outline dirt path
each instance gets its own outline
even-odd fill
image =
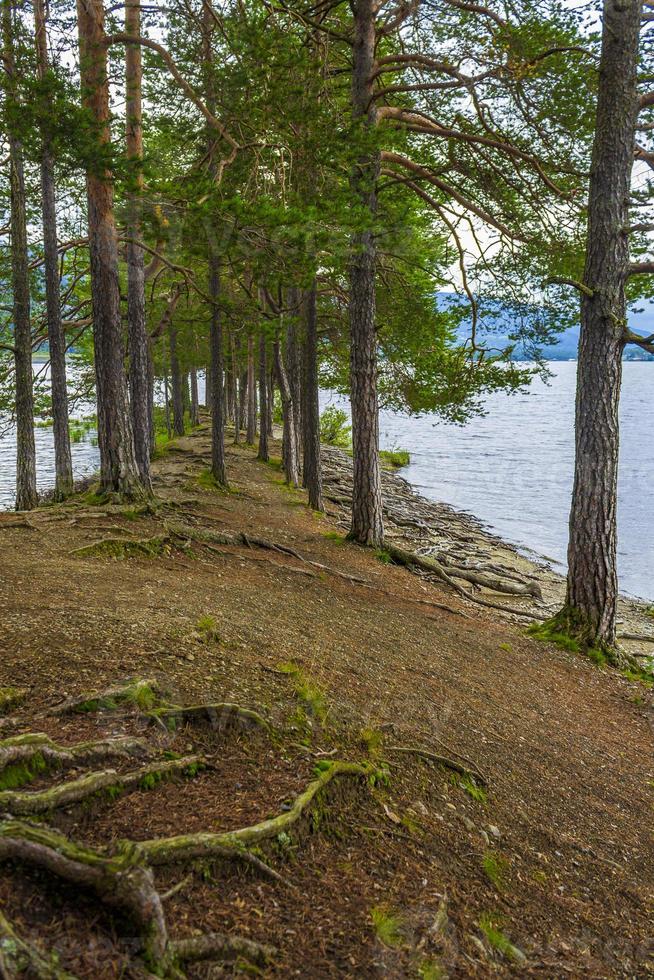
[[[175,781],[53,814],[52,825],[95,847],[201,829],[230,830],[284,811],[327,761],[342,759],[373,763],[382,777],[330,790],[309,824],[266,847],[265,859],[295,887],[286,887],[232,863],[205,864],[165,904],[170,931],[177,937],[211,929],[238,933],[277,949],[261,974],[268,977],[481,977],[505,975],[548,977],[642,977],[654,975],[654,853],[652,847],[654,712],[650,691],[577,656],[533,641],[519,628],[338,538],[336,514],[324,518],[307,510],[303,493],[285,489],[277,468],[258,463],[250,449],[231,447],[227,458],[234,493],[219,493],[206,482],[208,434],[200,429],[157,462],[156,494],[168,504],[149,515],[79,501],[35,512],[30,527],[13,527],[10,514],[0,521],[2,657],[0,684],[27,689],[27,700],[6,717],[2,737],[29,730],[45,731],[63,742],[143,732],[134,712],[108,711],[60,718],[46,714],[57,701],[132,677],[157,677],[175,703],[232,702],[261,711],[275,727],[276,738],[182,726],[164,742],[167,753],[202,752],[212,766],[182,783]],[[0,902],[18,932],[40,947],[58,949],[63,966],[80,978],[129,976],[130,930],[98,904],[39,871],[5,865]],[[398,744],[467,759],[487,777],[487,791],[447,770],[391,749]],[[136,541],[157,538],[156,553],[119,559],[74,553],[99,540],[116,537]],[[300,557],[260,547],[205,540],[212,535],[242,532],[292,548]],[[170,867],[156,873],[161,892],[186,880],[190,868]],[[229,976],[238,966],[193,966],[188,976]]]

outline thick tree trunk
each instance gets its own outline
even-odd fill
[[[605,0],[596,129],[590,178],[588,235],[584,285],[593,293],[582,298],[576,413],[576,455],[568,554],[567,615],[572,629],[590,645],[613,648],[616,642],[617,574],[617,485],[619,442],[619,402],[626,317],[625,287],[629,262],[627,231],[630,216],[628,211],[638,99],[637,70],[641,5],[639,0]]]
[[[29,510],[37,505],[35,441],[34,435],[32,353],[30,306],[29,262],[27,236],[26,200],[22,143],[13,131],[8,132],[10,181],[10,205],[12,308],[15,373],[15,403],[17,446],[16,491],[16,510]],[[15,104],[15,70],[13,44],[12,0],[3,0],[3,57],[5,76],[6,102]]]
[[[173,427],[176,436],[183,436],[185,431],[184,424],[184,407],[183,378],[178,357],[177,344],[177,331],[172,322],[169,328],[170,364],[172,387]]]
[[[317,346],[316,280],[306,292],[304,300],[305,320],[304,361],[304,401],[302,417],[303,447],[303,482],[308,492],[309,504],[314,510],[323,511],[321,455],[320,450],[320,423],[318,377]]]
[[[44,269],[48,340],[50,365],[55,465],[55,483],[54,498],[58,501],[65,499],[73,491],[73,476],[70,443],[66,367],[66,344],[61,315],[59,284],[59,262],[57,234],[54,157],[52,152],[51,139],[44,126],[42,132],[41,181],[44,245]],[[48,77],[49,70],[47,44],[46,18],[44,0],[35,0],[34,8],[36,52],[39,78],[43,81]]]
[[[247,359],[247,420],[246,441],[248,445],[254,445],[256,434],[256,423],[257,403],[255,373],[254,346],[254,338],[253,334],[248,334]]]
[[[126,147],[132,185],[127,203],[127,237],[132,240],[127,243],[126,252],[128,277],[127,296],[130,407],[136,459],[140,476],[144,486],[150,488],[150,456],[152,448],[150,442],[149,393],[150,352],[147,332],[145,306],[145,269],[143,249],[135,243],[141,239],[141,197],[143,190],[142,162],[143,158],[142,113],[142,67],[141,48],[139,44],[127,44],[126,49]],[[140,0],[128,0],[125,4],[125,33],[134,36],[141,35]]]
[[[113,183],[111,173],[98,164],[87,171],[88,226],[94,334],[96,385],[101,486],[103,490],[130,496],[141,496],[144,492],[135,455],[123,351],[118,266],[117,237],[113,205]],[[109,94],[103,8],[102,0],[77,0],[77,14],[80,49],[80,71],[84,106],[95,126],[99,160],[105,156],[110,137],[109,128]]]
[[[350,363],[353,452],[353,481],[351,538],[365,545],[380,546],[383,541],[383,521],[378,446],[379,442],[377,386],[376,301],[376,245],[372,226],[377,207],[376,188],[380,165],[378,152],[364,148],[353,168],[351,182],[353,193],[369,215],[369,227],[356,232],[352,241],[353,253],[350,268]],[[372,0],[357,0],[354,10],[355,30],[352,93],[353,121],[361,125],[363,137],[377,123],[372,77],[375,61],[375,6]]]
[[[259,436],[258,457],[261,461],[268,462],[269,458],[267,418],[268,414],[268,377],[266,335],[262,327],[259,337],[259,368],[258,375],[259,397]]]
[[[227,484],[224,435],[225,429],[223,387],[224,389],[224,366],[222,316],[218,303],[220,294],[220,265],[217,257],[211,251],[209,263],[209,286],[212,305],[210,333],[211,365],[212,458],[212,473],[216,481],[223,486]]]
[[[198,387],[197,368],[192,368],[190,372],[190,423],[192,427],[196,427],[199,423],[199,410]]]
[[[294,437],[294,409],[292,395],[285,368],[281,348],[281,341],[277,336],[274,342],[274,350],[275,368],[282,401],[283,423],[283,464],[287,483],[295,487],[299,486],[299,466],[296,451],[296,445]]]

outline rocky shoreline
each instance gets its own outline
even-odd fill
[[[390,469],[382,468],[382,489],[386,535],[390,544],[409,550],[438,564],[440,571],[432,570],[432,577],[446,581],[461,595],[471,611],[491,607],[513,622],[525,624],[546,619],[558,611],[565,599],[565,578],[544,558],[528,554],[489,531],[474,515],[459,511],[447,504],[428,500],[415,490],[404,477]],[[619,607],[619,638],[626,651],[633,656],[654,662],[654,622],[647,603],[622,595]],[[338,508],[337,518],[344,530],[348,526],[351,495],[351,459],[347,452],[332,446],[323,446],[324,490],[327,501]],[[418,573],[429,576],[431,571],[421,566]]]

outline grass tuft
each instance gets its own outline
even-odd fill
[[[377,936],[384,945],[391,948],[396,948],[402,945],[405,937],[404,935],[405,923],[403,917],[397,913],[393,912],[384,906],[376,906],[371,909],[371,917],[374,929]]]

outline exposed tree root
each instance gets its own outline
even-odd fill
[[[94,891],[102,902],[127,914],[143,938],[143,948],[145,961],[153,967],[167,961],[168,943],[166,924],[160,898],[154,885],[152,872],[142,864],[134,848],[124,849],[117,855],[107,856],[83,845],[74,843],[51,828],[16,820],[2,820],[0,824],[0,860],[20,861],[45,870],[68,882]]]
[[[181,962],[194,962],[204,960],[235,960],[241,957],[258,966],[263,966],[274,957],[276,950],[272,947],[260,944],[244,937],[231,936],[221,933],[211,933],[176,941],[170,944],[174,957]]]
[[[89,773],[77,779],[38,791],[5,790],[0,792],[0,810],[19,816],[35,815],[49,812],[70,805],[75,804],[104,792],[118,794],[137,787],[146,789],[151,788],[160,781],[180,774],[193,775],[204,765],[200,756],[188,756],[180,759],[159,761],[132,771],[120,774],[113,770],[106,770]]]
[[[145,741],[129,737],[79,743],[71,746],[59,745],[44,733],[29,733],[11,737],[0,741],[0,790],[13,789],[30,781],[39,774],[49,769],[62,769],[85,765],[95,765],[107,759],[124,758],[131,756],[147,756],[151,750]]]
[[[304,816],[316,798],[334,778],[344,777],[367,778],[373,772],[368,766],[354,763],[336,761],[329,764],[320,774],[295,800],[290,808],[276,816],[251,826],[220,833],[197,833],[141,842],[135,845],[148,864],[156,865],[211,857],[215,854],[221,857],[226,847],[230,850],[252,847],[271,839],[282,832],[286,832]]]
[[[73,550],[70,554],[75,557],[83,557],[112,558],[121,559],[135,557],[141,557],[152,558],[166,554],[169,549],[170,541],[168,535],[163,535],[140,540],[128,538],[114,538],[108,537],[88,545]]]
[[[365,579],[357,576],[351,575],[317,561],[307,558],[292,548],[269,540],[250,536],[243,532],[235,532],[229,533],[208,531],[204,529],[194,528],[187,525],[171,524],[167,527],[170,533],[184,539],[198,542],[237,546],[254,547],[287,555],[327,573],[354,583],[363,584],[368,584]]]
[[[27,976],[42,980],[78,980],[73,975],[63,970],[58,965],[55,953],[48,957],[42,954],[36,947],[19,936],[7,918],[0,911],[0,980],[14,980],[19,976]]]
[[[461,763],[444,756],[438,755],[420,747],[408,746],[388,746],[385,751],[398,753],[415,755],[428,761],[432,762],[457,773],[477,783],[483,787],[487,787],[488,783],[486,777],[475,767],[474,769],[466,767]]]
[[[269,733],[270,725],[259,713],[232,703],[209,703],[187,706],[165,705],[144,713],[144,717],[164,724],[167,728],[172,729],[185,722],[204,722],[209,724],[212,728],[220,730],[236,727],[247,729],[254,728],[261,728]]]
[[[154,707],[163,694],[158,682],[154,679],[136,679],[125,683],[107,688],[103,691],[84,695],[69,699],[52,709],[51,714],[58,715],[93,712],[100,710],[114,710],[121,706],[135,706],[143,710],[148,710]]]
[[[430,556],[421,556],[386,541],[384,547],[394,561],[408,568],[417,567],[435,576],[446,584],[463,597],[475,603],[491,608],[498,609],[511,614],[522,616],[526,618],[542,621],[543,617],[526,610],[504,606],[476,595],[459,585],[440,562]],[[520,594],[533,596],[533,592],[525,592]]]

